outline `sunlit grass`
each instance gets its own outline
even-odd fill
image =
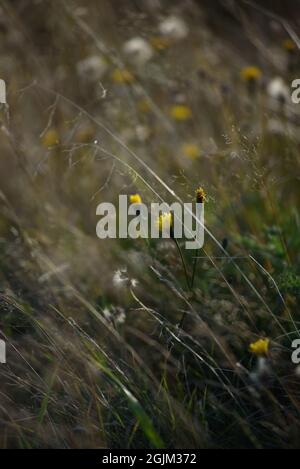
[[[8,77],[9,111],[1,114],[3,146],[0,157],[0,197],[1,333],[7,342],[7,365],[1,365],[1,447],[123,448],[295,447],[299,439],[299,370],[291,361],[291,340],[299,335],[298,303],[300,294],[299,249],[300,221],[298,107],[269,93],[266,84],[278,75],[289,85],[291,70],[300,70],[295,48],[284,31],[274,34],[262,51],[258,45],[267,37],[257,30],[257,41],[241,50],[228,39],[220,24],[217,32],[205,22],[198,7],[185,7],[178,20],[171,15],[169,22],[150,14],[140,18],[132,7],[122,17],[110,10],[101,15],[93,4],[89,16],[66,5],[60,15],[50,7],[45,13],[37,5],[24,24],[36,45],[24,59],[24,39],[18,26],[19,10],[5,1],[3,9],[10,14],[10,29],[21,35],[12,47],[22,58],[3,65]],[[103,201],[117,203],[119,194],[128,194],[132,203],[205,201],[205,244],[199,251],[185,250],[183,239],[98,239],[96,235],[96,206]],[[131,61],[121,50],[129,35],[141,36],[153,46],[152,58]],[[159,229],[173,220],[167,212],[158,219]],[[45,25],[44,40],[33,26]],[[82,60],[97,56],[99,60],[88,60],[82,72]],[[245,23],[238,31],[246,35]]]

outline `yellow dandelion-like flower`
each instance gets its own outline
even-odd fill
[[[192,113],[191,109],[187,105],[179,104],[171,107],[170,112],[170,116],[175,120],[180,121],[184,121],[188,120],[192,118]]]
[[[126,69],[115,69],[112,74],[112,79],[115,83],[122,84],[129,84],[133,82],[134,82],[135,78],[134,77],[130,71]]]
[[[141,98],[137,103],[137,109],[142,113],[147,113],[151,110],[151,106],[150,102],[148,98]]]
[[[154,49],[161,51],[167,48],[171,45],[171,43],[170,39],[162,36],[155,36],[151,38],[150,39],[150,43]]]
[[[250,66],[242,68],[241,72],[241,78],[246,81],[255,81],[260,79],[262,75],[262,73],[261,69],[255,66]]]
[[[160,214],[157,220],[157,224],[159,228],[160,231],[164,231],[168,229],[172,228],[173,224],[173,217],[171,212],[165,212],[161,214]]]
[[[42,137],[42,144],[46,147],[51,147],[58,144],[59,143],[59,139],[58,132],[53,128],[51,129],[49,129]]]
[[[194,159],[195,159],[200,156],[201,151],[200,150],[198,146],[198,145],[191,143],[186,143],[182,145],[182,150],[183,154],[189,158]]]
[[[134,195],[130,195],[130,203],[133,204],[141,204],[142,202],[141,196],[138,194],[132,194]]]
[[[92,127],[86,127],[79,130],[76,133],[75,137],[77,142],[86,143],[87,143],[93,140],[95,133],[95,129]]]
[[[202,187],[198,187],[200,188],[197,188],[196,193],[196,202],[198,203],[202,203],[206,201],[206,194],[203,188]]]
[[[251,343],[249,347],[250,352],[258,356],[267,355],[269,350],[269,342],[270,342],[268,338],[263,338],[265,339],[260,339],[255,342]]]
[[[296,45],[294,41],[292,39],[288,38],[286,39],[282,42],[282,44],[283,48],[288,51],[294,51],[296,49]]]

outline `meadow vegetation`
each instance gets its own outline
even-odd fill
[[[291,362],[291,341],[299,336],[300,258],[299,124],[300,105],[291,102],[291,81],[300,76],[299,18],[291,13],[287,18],[244,2],[158,1],[11,1],[0,0],[0,72],[7,85],[7,106],[1,105],[0,198],[0,335],[7,343],[7,364],[0,364],[0,446],[24,448],[248,448],[297,447],[300,442],[300,367]],[[197,188],[205,190],[205,242],[195,262],[195,251],[184,249],[184,240],[160,239],[98,239],[96,208],[100,202],[117,203],[120,194],[139,196],[143,202],[194,202]]]

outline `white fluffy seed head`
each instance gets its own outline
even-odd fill
[[[272,98],[277,100],[281,100],[285,101],[289,99],[290,93],[288,86],[285,84],[284,80],[280,77],[275,77],[268,83],[267,88],[268,95]]]
[[[108,65],[106,61],[100,56],[94,55],[95,56],[90,56],[78,62],[76,66],[77,71],[78,75],[91,81],[96,81],[102,78],[108,69]]]
[[[159,29],[162,35],[178,40],[183,39],[187,36],[189,31],[187,25],[184,21],[184,20],[178,17],[174,16],[170,16],[162,21],[159,25]]]
[[[144,39],[140,37],[135,37],[125,42],[123,46],[123,50],[129,61],[133,62],[137,65],[143,65],[148,62],[152,58],[153,54],[153,49],[149,43]]]

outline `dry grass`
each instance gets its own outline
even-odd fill
[[[283,49],[282,42],[297,30],[297,17],[285,24],[248,5],[212,11],[206,2],[158,2],[158,8],[146,6],[157,2],[75,1],[60,2],[16,2],[0,1],[1,76],[7,83],[9,109],[1,109],[0,198],[0,329],[7,342],[7,363],[0,366],[0,447],[120,448],[297,447],[300,436],[299,374],[291,361],[291,340],[299,335],[298,306],[300,292],[299,251],[299,142],[300,106],[268,96],[268,85],[274,77],[281,76],[288,86],[300,71],[299,51]],[[146,203],[162,200],[191,202],[197,186],[203,186],[209,196],[206,205],[206,239],[198,261],[192,292],[187,288],[182,263],[174,242],[166,240],[99,240],[96,236],[96,206],[103,201],[116,202],[119,194],[139,193]],[[132,64],[122,50],[125,41],[140,35],[156,47],[152,60],[143,65]],[[170,14],[181,16],[190,29],[186,38],[175,41],[160,36],[159,23]],[[262,337],[270,338],[269,355],[263,362],[249,352],[249,344]],[[257,82],[249,84],[240,73],[245,66],[258,66],[262,73]],[[85,73],[81,62],[88,57],[98,57],[98,65]],[[115,273],[125,267],[128,280],[119,285],[113,281]],[[193,252],[184,251],[189,276],[193,276]],[[173,111],[178,104],[187,106],[188,111]],[[126,67],[126,77],[115,71]]]

